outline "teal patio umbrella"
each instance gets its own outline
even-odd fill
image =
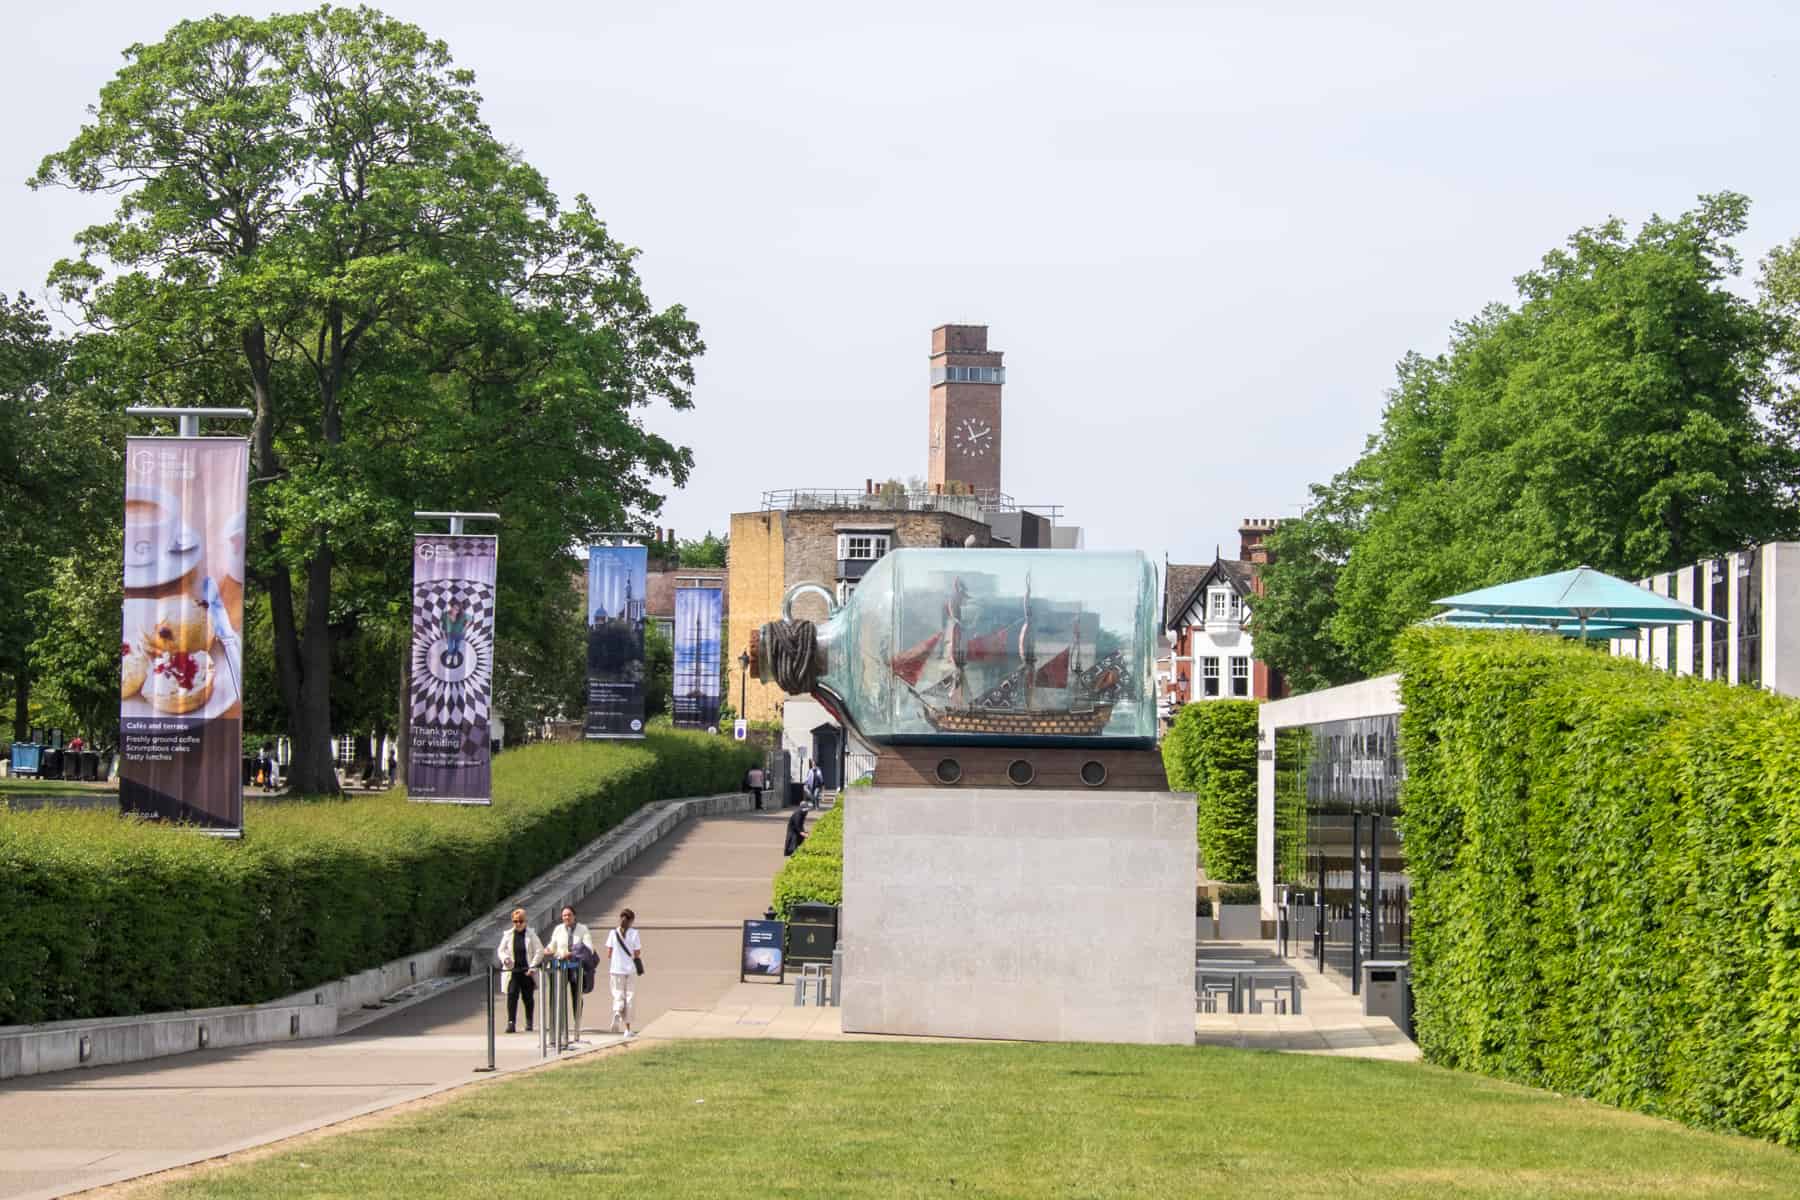
[[[1433,603],[1499,620],[1533,619],[1548,622],[1576,621],[1585,639],[1589,623],[1626,627],[1631,630],[1647,626],[1662,626],[1698,620],[1719,622],[1722,618],[1583,565],[1575,569],[1494,586],[1441,599]]]
[[[1558,634],[1568,637],[1582,636],[1590,640],[1603,640],[1634,637],[1639,626],[1609,622],[1596,622],[1583,625],[1577,620],[1524,616],[1494,615],[1466,609],[1455,609],[1421,620],[1420,624],[1464,629],[1507,630]]]

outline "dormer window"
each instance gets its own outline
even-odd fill
[[[1232,594],[1226,589],[1215,589],[1210,592],[1210,618],[1216,620],[1226,620],[1228,611],[1228,599],[1232,599]]]

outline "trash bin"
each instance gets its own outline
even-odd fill
[[[1372,960],[1362,963],[1362,987],[1363,1015],[1385,1017],[1393,1021],[1408,1037],[1412,1036],[1410,969],[1407,960]]]
[[[788,785],[785,806],[790,807],[798,807],[804,802],[804,785],[799,782],[790,782]]]
[[[81,755],[82,771],[81,777],[83,781],[92,782],[99,782],[102,778],[99,771],[100,765],[100,756],[98,752],[92,751],[83,751]]]
[[[839,913],[837,906],[814,902],[802,902],[792,906],[787,927],[787,962],[791,964],[818,963],[830,963],[836,945]]]

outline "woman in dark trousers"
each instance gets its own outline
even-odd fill
[[[805,829],[806,809],[798,806],[790,817],[786,827],[786,838],[784,856],[792,856],[806,839]]]
[[[515,1033],[517,1010],[522,997],[524,1005],[527,1033],[533,1030],[535,982],[531,968],[543,954],[544,947],[536,932],[529,926],[525,909],[513,910],[510,929],[503,933],[498,950],[498,957],[502,972],[501,987],[506,997],[507,1009],[507,1033]]]

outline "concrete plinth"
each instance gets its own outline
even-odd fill
[[[842,1028],[848,1032],[1034,1040],[1191,1044],[1194,1038],[1193,894],[1196,867],[1195,806],[1191,797],[1149,792],[875,788],[845,805]]]

